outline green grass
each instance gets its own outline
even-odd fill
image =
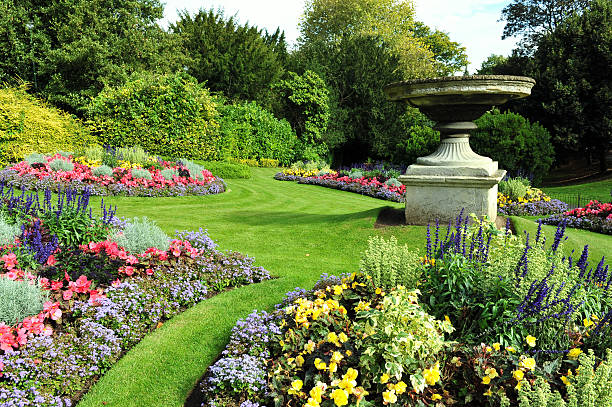
[[[223,249],[236,250],[255,257],[257,264],[263,266],[278,278],[274,280],[226,292],[201,303],[169,321],[162,327],[149,335],[108,371],[79,404],[80,407],[105,406],[182,406],[187,396],[206,368],[226,345],[230,331],[235,322],[255,309],[270,309],[282,299],[284,293],[298,287],[310,288],[322,273],[336,274],[357,271],[361,252],[366,248],[368,237],[376,234],[388,237],[392,234],[412,247],[424,247],[425,227],[407,226],[374,230],[373,224],[379,211],[388,205],[401,209],[402,205],[323,187],[276,181],[272,177],[276,170],[268,168],[253,168],[253,178],[248,180],[238,179],[228,181],[229,192],[215,196],[164,198],[106,198],[105,202],[117,204],[119,216],[147,216],[171,235],[174,230],[206,228]],[[92,206],[97,205],[97,199],[92,199]]]
[[[610,194],[612,190],[612,178],[606,180],[582,184],[568,186],[554,187],[546,187],[542,189],[546,194],[554,198],[557,197],[561,200],[564,195],[579,195],[591,199],[596,199],[605,202],[610,202],[611,197]]]

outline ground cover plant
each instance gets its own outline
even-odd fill
[[[477,221],[473,227],[460,217],[453,228],[428,230],[425,253],[416,264],[421,274],[414,283],[419,290],[395,285],[392,279],[377,279],[385,283],[378,287],[371,276],[361,273],[343,277],[323,277],[311,291],[297,289],[289,293],[273,313],[254,313],[236,325],[224,354],[211,368],[201,386],[203,405],[242,406],[302,405],[311,406],[376,405],[528,405],[542,399],[542,388],[553,402],[574,404],[597,399],[601,405],[612,406],[612,400],[605,390],[612,382],[611,365],[610,297],[608,290],[612,279],[603,259],[596,265],[588,265],[588,248],[577,258],[563,256],[561,251],[564,229],[559,228],[553,241],[547,245],[540,231],[530,239],[520,239],[506,230],[498,230],[490,223]],[[419,336],[421,323],[428,327],[426,336]],[[576,387],[589,382],[588,388]]]
[[[79,194],[74,190],[61,191],[54,202],[50,190],[46,190],[41,202],[37,194],[16,193],[2,184],[0,188],[0,211],[6,221],[20,226],[21,234],[11,243],[0,246],[0,293],[3,299],[0,310],[0,405],[70,406],[80,399],[93,383],[129,349],[151,331],[163,325],[164,321],[201,301],[230,288],[270,279],[269,272],[253,265],[253,259],[236,252],[220,252],[204,230],[176,232],[175,239],[169,239],[147,219],[122,220],[115,217],[115,210],[103,205],[100,216],[94,215],[89,203],[90,193]],[[117,244],[113,237],[123,236],[129,244],[134,233],[156,234],[151,241],[161,247],[136,247],[132,252]],[[139,236],[145,241],[150,236]]]
[[[83,191],[87,189],[90,194],[101,195],[155,196],[206,195],[224,192],[225,186],[223,180],[212,175],[210,171],[188,160],[168,161],[149,155],[140,147],[113,149],[95,145],[85,148],[81,153],[57,153],[49,156],[36,153],[27,156],[25,160],[8,166],[0,172],[0,179],[12,187],[39,190],[50,188],[55,191],[59,189],[71,188]]]
[[[312,162],[295,162],[290,168],[282,170],[273,177],[277,180],[286,181],[296,181],[301,184],[317,185],[356,193],[382,199],[398,202],[404,202],[405,186],[396,179],[401,173],[397,168],[391,168],[386,170],[382,167],[367,171],[359,167],[355,167],[348,169],[342,169],[338,171],[331,170],[325,162]]]

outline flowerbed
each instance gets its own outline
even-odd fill
[[[13,195],[12,189],[2,191],[0,208],[2,221],[19,223],[21,232],[11,243],[0,246],[0,286],[11,284],[21,285],[40,297],[40,310],[11,321],[0,321],[0,405],[4,407],[29,405],[44,406],[73,406],[89,388],[120,356],[148,333],[179,312],[225,289],[270,279],[267,270],[253,266],[253,260],[238,253],[222,253],[203,230],[177,232],[175,239],[168,239],[167,249],[152,247],[141,253],[132,253],[109,239],[127,231],[126,223],[118,220],[111,209],[103,208],[100,218],[93,215],[88,205],[88,193],[80,195],[73,191],[61,191],[56,204],[51,204],[51,194],[48,189],[41,203],[36,194]],[[5,311],[8,302],[1,301],[0,310]],[[7,295],[0,287],[0,295]]]
[[[172,162],[150,158],[138,163],[113,158],[116,165],[112,168],[103,164],[102,160],[70,155],[66,157],[59,154],[42,157],[35,162],[21,161],[0,171],[0,180],[17,189],[43,190],[48,189],[55,191],[68,188],[80,191],[88,189],[90,194],[101,195],[154,196],[206,195],[224,192],[225,186],[223,180],[216,178],[206,169],[195,166],[189,168],[180,162]],[[103,166],[106,170],[100,170]]]
[[[506,216],[513,215],[519,216],[526,215],[530,216],[554,214],[568,210],[568,205],[564,202],[557,199],[552,199],[542,192],[540,189],[528,187],[524,197],[519,197],[513,200],[509,195],[499,192],[497,197],[498,213]]]
[[[370,259],[362,262],[361,272],[340,278],[323,276],[312,290],[295,289],[272,313],[255,312],[234,327],[228,345],[220,358],[208,371],[200,387],[202,406],[246,407],[269,406],[417,406],[421,405],[520,406],[585,405],[589,402],[612,407],[612,352],[610,274],[602,259],[596,267],[589,267],[586,247],[579,259],[564,258],[560,252],[564,230],[562,226],[547,248],[540,233],[526,241],[512,235],[508,229],[499,231],[491,223],[476,222],[470,227],[466,219],[459,218],[454,227],[449,226],[443,237],[439,227],[428,231],[425,252],[412,268],[418,275],[410,285],[396,286],[391,267],[380,269],[383,264],[392,264],[397,252],[389,248]]]
[[[595,232],[612,235],[612,203],[601,203],[597,201],[591,201],[583,208],[578,208],[563,212],[562,214],[556,214],[540,220],[543,224],[556,225],[563,224],[569,227],[589,230]]]

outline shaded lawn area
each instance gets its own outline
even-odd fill
[[[563,199],[563,195],[580,195],[592,199],[596,199],[602,202],[610,202],[612,198],[610,194],[612,190],[612,177],[610,179],[588,183],[567,186],[553,187],[546,187],[542,189],[545,193],[553,198]]]

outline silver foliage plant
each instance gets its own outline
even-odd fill
[[[119,246],[123,247],[133,254],[137,254],[142,253],[151,247],[155,247],[161,250],[168,250],[170,239],[156,223],[146,217],[140,218],[136,217],[128,220],[122,231],[116,233],[112,238]]]
[[[0,323],[4,323],[8,325],[13,325],[27,317],[36,315],[43,310],[43,303],[48,299],[37,281],[16,281],[0,275]]]

